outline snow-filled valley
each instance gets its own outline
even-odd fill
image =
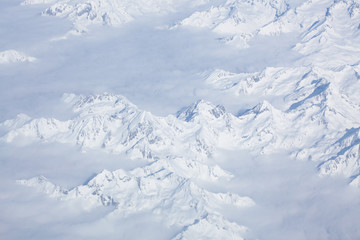
[[[360,217],[360,0],[195,0],[135,0],[2,0],[0,4],[0,85],[0,213],[0,239],[322,239],[360,239],[358,224]]]

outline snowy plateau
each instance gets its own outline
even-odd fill
[[[0,5],[0,177],[0,239],[292,239],[360,239],[360,68],[360,0],[63,0],[1,0]]]

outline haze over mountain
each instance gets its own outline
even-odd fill
[[[7,213],[0,218],[4,224],[0,232],[7,239],[66,239],[72,238],[151,239],[355,239],[360,237],[358,226],[360,206],[360,2],[356,0],[304,0],[215,0],[179,1],[165,0],[139,1],[117,0],[27,0],[0,3],[7,13],[0,22],[4,38],[0,49],[1,107],[3,114],[0,125],[0,159],[3,166],[0,210]],[[12,14],[19,17],[11,24]]]

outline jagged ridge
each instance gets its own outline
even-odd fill
[[[255,204],[252,199],[245,197],[241,197],[236,194],[230,193],[212,193],[198,186],[191,179],[180,175],[185,172],[172,163],[175,159],[167,159],[153,163],[145,167],[135,169],[129,172],[120,169],[112,172],[105,170],[90,180],[87,184],[76,187],[70,190],[66,190],[53,184],[43,177],[37,177],[27,180],[19,180],[18,183],[24,185],[34,187],[54,198],[65,201],[81,201],[84,208],[88,210],[101,206],[111,206],[115,208],[107,217],[115,217],[119,216],[123,217],[143,211],[150,211],[154,214],[164,217],[169,226],[175,225],[185,227],[174,239],[182,239],[191,233],[200,231],[211,239],[221,236],[235,236],[239,238],[246,232],[247,228],[228,221],[216,210],[223,205],[244,208],[253,206]],[[194,161],[192,166],[187,165],[187,172],[194,171],[193,178],[198,178],[202,176],[197,174],[198,170]],[[223,170],[217,170],[212,173],[215,177],[228,176]],[[210,179],[208,174],[206,180]],[[179,159],[180,162],[184,160]]]

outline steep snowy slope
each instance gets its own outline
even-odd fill
[[[144,0],[139,1],[123,0],[110,0],[106,1],[102,0],[83,0],[79,1],[57,0],[40,1],[34,0],[27,0],[23,2],[24,5],[46,3],[51,3],[52,5],[43,11],[43,15],[50,16],[55,16],[69,19],[74,24],[73,34],[80,34],[88,31],[87,27],[93,24],[102,25],[119,26],[129,22],[143,15],[150,14],[163,14],[176,11],[180,7],[186,5],[196,6],[204,3],[204,1],[195,1],[184,0],[180,1],[168,0],[150,0],[152,1]]]
[[[316,67],[276,68],[268,68],[258,73],[244,73],[236,74],[220,70],[216,70],[207,77],[206,82],[215,89],[228,94],[255,96],[261,96],[266,99],[283,99],[277,103],[282,111],[276,110],[268,103],[260,105],[255,109],[240,116],[240,120],[251,113],[255,121],[246,120],[250,134],[261,125],[269,137],[273,139],[265,144],[264,148],[277,149],[287,147],[294,152],[297,159],[311,159],[315,161],[327,161],[339,152],[329,147],[349,130],[360,125],[359,84],[359,70],[358,65],[346,65],[333,70]],[[357,167],[358,158],[345,158]],[[360,169],[353,166],[352,174],[344,174],[350,176]],[[264,116],[263,123],[256,123],[260,116]],[[338,172],[348,172],[339,166]],[[265,118],[264,112],[273,113]],[[251,141],[255,141],[256,137],[250,137]],[[260,144],[252,144],[252,149]],[[339,161],[331,161],[336,165]],[[277,139],[281,139],[274,145]]]
[[[179,208],[189,205],[189,211],[194,211],[201,215],[214,210],[210,208],[211,205],[230,204],[239,207],[246,207],[253,206],[254,202],[250,198],[244,197],[240,197],[235,194],[227,193],[212,193],[200,188],[193,183],[191,179],[198,179],[201,175],[194,174],[192,178],[183,177],[177,174],[178,169],[172,167],[172,159],[166,161],[160,160],[142,168],[138,168],[128,172],[121,169],[111,172],[104,170],[92,179],[85,185],[79,186],[70,190],[66,190],[53,184],[43,177],[38,177],[27,180],[19,180],[18,183],[35,187],[52,197],[62,200],[83,200],[83,206],[87,209],[91,209],[102,205],[107,206],[112,205],[116,207],[113,214],[128,215],[146,209],[151,209],[159,213],[162,211],[175,211]],[[169,216],[169,220],[173,224],[186,222],[194,220],[184,218],[176,220],[176,216]],[[219,178],[229,176],[224,172],[218,172],[223,175],[217,175],[216,182]],[[170,208],[162,205],[175,204],[177,205]],[[211,177],[209,172],[204,172],[205,177]],[[180,200],[188,203],[182,205],[178,205]],[[188,167],[189,172],[198,170]]]
[[[238,195],[229,193],[213,193],[201,188],[197,186],[189,179],[178,176],[175,172],[169,171],[166,167],[156,163],[147,167],[139,169],[135,169],[129,173],[120,169],[113,172],[110,172],[105,170],[92,179],[85,185],[79,186],[70,190],[66,190],[49,182],[45,177],[38,177],[27,180],[19,180],[18,183],[36,188],[54,198],[64,201],[81,201],[81,205],[88,210],[101,206],[111,206],[115,208],[106,218],[126,217],[130,215],[145,211],[149,211],[165,219],[169,227],[174,226],[183,227],[183,231],[179,232],[179,236],[187,235],[189,231],[187,228],[191,227],[192,231],[210,231],[212,235],[206,232],[201,233],[212,239],[216,236],[230,235],[235,236],[240,240],[248,228],[230,222],[215,210],[223,205],[239,208],[253,207],[254,203],[249,197],[239,197]],[[202,226],[205,222],[206,227]]]
[[[247,228],[225,219],[220,210],[222,206],[237,208],[247,208],[255,204],[249,197],[241,197],[233,193],[213,193],[196,185],[192,180],[201,179],[208,181],[228,181],[232,176],[218,167],[211,167],[192,160],[178,159],[160,159],[147,166],[127,172],[121,169],[112,172],[105,170],[93,178],[86,184],[67,190],[50,182],[45,177],[37,177],[27,180],[19,180],[18,183],[36,188],[54,198],[64,201],[81,202],[81,206],[89,211],[100,206],[110,206],[115,209],[105,218],[122,218],[134,214],[149,211],[165,220],[169,227],[177,226],[182,229],[174,239],[185,239],[192,234],[197,234],[210,239],[215,239],[219,237],[231,236],[238,240],[246,233]]]
[[[164,145],[167,147],[173,145],[174,135],[182,129],[171,128],[171,124],[177,120],[169,118],[158,118],[147,112],[140,110],[123,97],[107,94],[86,97],[71,95],[64,95],[64,101],[73,106],[73,110],[77,115],[74,120],[64,121],[60,121],[56,119],[37,119],[29,120],[21,127],[17,130],[12,131],[5,137],[6,141],[12,141],[18,136],[24,136],[49,142],[73,143],[85,148],[103,148],[111,152],[126,152],[135,157],[153,158],[153,151],[160,152]],[[24,116],[20,116],[12,121],[7,121],[3,125],[7,127],[20,122],[24,122]]]
[[[0,122],[0,142],[4,149],[10,146],[20,150],[25,147],[54,145],[59,148],[77,146],[85,157],[94,150],[107,157],[98,159],[96,168],[85,165],[88,181],[78,178],[76,183],[67,185],[59,181],[64,170],[53,178],[39,169],[34,172],[32,158],[19,150],[19,155],[29,161],[26,166],[31,170],[13,176],[12,182],[31,187],[58,201],[81,207],[95,219],[110,223],[128,220],[135,216],[151,215],[151,220],[159,219],[171,233],[171,239],[246,239],[255,226],[262,232],[253,239],[272,238],[329,238],[360,235],[352,218],[341,218],[342,224],[336,214],[328,216],[337,206],[338,201],[345,206],[349,202],[358,207],[358,199],[349,201],[345,196],[334,201],[329,193],[341,185],[345,192],[359,189],[345,187],[347,183],[360,188],[360,2],[356,0],[225,0],[221,1],[191,0],[25,0],[19,8],[25,8],[37,4],[45,9],[39,18],[56,17],[65,19],[73,24],[72,34],[87,33],[90,27],[104,25],[115,28],[144,17],[150,21],[156,15],[152,28],[158,26],[159,17],[186,9],[178,15],[182,21],[176,22],[167,16],[160,26],[173,26],[160,31],[139,32],[138,41],[146,41],[155,34],[160,34],[160,47],[150,50],[166,55],[166,60],[157,62],[153,55],[147,56],[151,44],[135,46],[144,49],[128,53],[122,45],[114,40],[97,42],[96,30],[84,38],[74,38],[39,49],[39,45],[27,46],[44,58],[48,51],[74,44],[68,50],[81,52],[70,71],[80,71],[68,81],[89,77],[92,73],[81,75],[91,67],[90,60],[79,67],[75,64],[88,56],[90,48],[102,44],[118,44],[123,48],[113,48],[112,59],[126,60],[139,53],[144,60],[131,67],[145,75],[143,68],[155,68],[163,78],[169,78],[166,83],[157,80],[155,76],[143,76],[136,87],[123,94],[131,96],[136,94],[142,83],[166,85],[164,89],[175,88],[171,92],[191,91],[193,99],[201,99],[179,110],[176,115],[161,117],[140,108],[121,95],[105,93],[87,96],[88,92],[122,91],[123,82],[134,80],[118,60],[108,67],[97,58],[97,54],[104,50],[102,57],[107,56],[109,49],[100,47],[90,54],[99,71],[110,71],[100,78],[92,77],[105,86],[116,77],[116,90],[109,87],[92,89],[92,85],[82,92],[81,84],[63,87],[85,95],[63,94],[64,109],[57,106],[45,116],[55,116],[53,112],[71,110],[62,116],[41,118],[42,114],[18,114],[16,118]],[[22,93],[32,84],[49,95],[53,95],[42,82],[57,78],[63,66],[73,64],[68,57],[49,66],[19,69],[20,74],[12,74],[13,62],[31,62],[37,60],[13,50],[0,53],[0,63],[5,75],[20,78],[29,73],[32,82],[18,87]],[[166,46],[167,34],[183,37],[200,29],[215,32],[211,36],[229,44],[226,49],[192,48],[205,63],[193,69],[191,64],[179,65],[182,60],[182,49],[171,52],[176,44]],[[316,235],[304,228],[299,235],[292,235],[288,227],[307,221],[326,233]],[[275,58],[265,68],[261,62],[270,51],[269,46],[279,46],[269,58]],[[340,230],[345,225],[355,225],[354,233],[331,232],[335,225]],[[337,178],[320,178],[313,173],[317,167],[319,175],[341,175],[346,181]],[[239,59],[230,59],[220,56],[228,51],[239,53]],[[295,53],[296,59],[290,62],[275,59]],[[305,178],[308,182],[293,191],[287,191]],[[210,52],[217,60],[208,62],[203,52]],[[117,160],[104,166],[109,154]],[[207,75],[195,83],[191,82],[194,76],[203,76]],[[319,196],[319,189],[328,189],[327,193]],[[181,80],[171,78],[175,75],[188,77]],[[121,29],[117,34],[128,34],[128,29]],[[275,224],[279,233],[270,235]],[[144,62],[153,60],[155,64],[147,66]],[[282,168],[281,164],[288,165],[295,169]],[[281,48],[284,40],[290,47]],[[162,70],[168,67],[174,75]],[[280,43],[267,46],[267,41]],[[83,50],[81,41],[88,41]],[[125,51],[124,56],[115,51]],[[221,102],[223,106],[208,101]],[[42,73],[42,79],[34,79]],[[297,171],[299,175],[288,177]],[[306,172],[309,165],[311,175]]]
[[[264,148],[277,149],[281,146],[288,146],[289,150],[293,151],[293,156],[298,159],[311,159],[315,161],[325,162],[320,168],[321,174],[330,174],[341,173],[352,179],[357,176],[359,170],[357,153],[353,152],[346,154],[346,150],[355,151],[349,144],[344,143],[342,139],[359,126],[360,109],[359,88],[359,33],[359,1],[305,1],[296,5],[290,4],[286,12],[267,24],[258,29],[257,33],[263,35],[276,35],[293,31],[299,35],[299,41],[293,49],[303,55],[289,67],[268,67],[262,71],[254,73],[233,73],[218,69],[210,73],[205,80],[208,85],[224,93],[242,97],[247,96],[265,99],[277,106],[284,116],[274,121],[269,117],[264,121],[263,126],[268,125],[268,136],[273,136],[273,139],[283,139],[274,145],[275,140],[270,141]],[[284,128],[274,128],[276,122],[281,122]],[[235,30],[232,34],[237,34]]]
[[[341,70],[329,72],[321,69],[302,69],[304,75],[299,74],[296,69],[268,69],[264,72],[244,79],[242,74],[226,74],[241,82],[257,79],[254,84],[259,86],[255,90],[268,89],[262,93],[283,98],[282,110],[274,107],[266,100],[237,117],[225,111],[224,107],[216,106],[202,100],[179,111],[177,116],[158,117],[139,109],[122,96],[107,94],[86,97],[69,94],[64,94],[64,101],[72,106],[75,116],[72,120],[62,121],[55,119],[32,119],[25,115],[19,115],[16,119],[5,121],[0,125],[4,134],[1,139],[7,142],[13,142],[24,137],[33,141],[69,143],[78,145],[85,149],[102,149],[115,153],[125,153],[131,158],[145,158],[151,161],[164,158],[194,159],[201,162],[210,157],[219,149],[245,149],[255,154],[274,153],[284,151],[291,151],[296,159],[310,159],[314,161],[323,162],[333,159],[335,155],[343,155],[338,148],[331,147],[349,129],[360,124],[360,109],[353,85],[358,85],[357,71],[352,67],[346,67]],[[337,170],[349,178],[359,170],[358,157],[346,158],[353,167],[350,175],[347,169]],[[218,83],[229,79],[220,77]],[[277,79],[278,83],[274,84],[271,79]],[[214,73],[209,77],[214,81]],[[351,148],[342,143],[343,148]],[[284,86],[291,89],[284,91]],[[266,87],[269,83],[274,87]],[[224,91],[232,91],[231,88]]]
[[[61,121],[54,119],[32,119],[24,115],[19,115],[17,119],[5,121],[1,124],[2,130],[8,132],[2,139],[8,142],[13,142],[25,137],[35,141],[68,143],[80,145],[83,149],[92,148],[101,148],[113,152],[122,152],[131,157],[147,158],[152,162],[147,166],[134,169],[128,172],[121,169],[112,172],[105,170],[98,174],[87,183],[69,190],[56,185],[50,182],[44,177],[36,177],[29,180],[20,180],[18,183],[36,188],[54,198],[65,201],[80,201],[82,206],[89,211],[100,206],[111,206],[115,208],[106,218],[122,218],[145,211],[149,211],[165,219],[169,227],[177,226],[183,229],[176,235],[175,239],[186,239],[191,234],[200,234],[211,239],[218,237],[227,236],[239,239],[247,232],[247,228],[226,220],[219,210],[224,206],[237,208],[254,206],[254,202],[249,197],[241,197],[233,193],[213,193],[195,184],[197,180],[208,182],[226,182],[232,179],[232,174],[206,161],[207,157],[214,151],[221,134],[231,134],[231,123],[236,118],[227,112],[220,106],[216,107],[209,103],[200,101],[180,112],[177,119],[173,116],[162,118],[140,110],[122,96],[107,94],[86,97],[69,94],[64,94],[64,101],[72,106],[76,115],[73,120]],[[225,130],[229,133],[220,133]]]
[[[331,67],[335,68],[346,64],[351,65],[359,63],[360,35],[359,27],[360,15],[360,5],[359,1],[350,0],[346,1],[332,1],[325,14],[315,22],[314,22],[310,28],[303,32],[301,42],[296,45],[295,49],[301,53],[310,57],[305,60],[307,64],[314,64],[325,67]]]
[[[177,26],[190,27],[208,28],[224,36],[225,41],[230,42],[241,48],[249,47],[248,46],[247,42],[257,34],[258,29],[273,21],[283,14],[289,9],[289,5],[283,0],[249,1],[233,0],[229,0],[217,6],[211,6],[208,10],[200,12],[196,12],[189,17],[181,21]]]
[[[261,1],[251,1],[229,0],[224,3],[211,7],[207,10],[195,13],[180,22],[176,27],[194,27],[207,28],[223,36],[225,41],[231,43],[240,48],[244,48],[249,47],[249,41],[257,36],[270,36],[279,35],[283,33],[295,33],[299,35],[301,40],[297,45],[295,49],[304,54],[319,54],[328,56],[335,51],[342,54],[342,64],[350,64],[349,60],[353,60],[358,52],[358,41],[352,40],[359,38],[358,24],[359,22],[359,3],[353,0],[343,1],[322,0],[296,1],[273,1],[269,0]],[[322,63],[317,59],[317,63]]]
[[[184,156],[200,160],[211,156],[217,148],[238,148],[244,137],[242,130],[251,119],[239,119],[231,114],[225,112],[224,108],[201,100],[180,111],[177,117],[170,115],[166,117],[158,117],[139,109],[122,96],[104,93],[106,94],[85,97],[72,94],[64,94],[64,101],[72,106],[75,116],[72,120],[62,121],[53,118],[45,119],[33,119],[21,113],[16,119],[4,121],[0,126],[5,134],[0,138],[5,142],[15,142],[19,139],[26,138],[31,141],[71,143],[79,146],[83,149],[103,149],[110,152],[127,154],[130,158],[145,158],[152,160],[163,157]]]
[[[178,116],[158,117],[139,109],[122,96],[106,94],[85,97],[68,94],[64,94],[64,101],[73,106],[73,110],[76,115],[72,120],[62,121],[52,118],[33,119],[21,113],[16,119],[4,121],[0,126],[4,134],[0,139],[6,142],[15,142],[19,139],[25,138],[32,141],[70,143],[79,146],[83,149],[103,149],[110,152],[127,154],[130,158],[145,158],[152,160],[164,157],[174,156],[187,157],[199,160],[210,158],[217,148],[232,149],[247,149],[259,153],[265,149],[269,152],[275,152],[282,149],[293,149],[294,144],[283,144],[284,141],[296,137],[290,133],[281,132],[280,130],[286,131],[287,127],[285,115],[267,102],[262,103],[238,117],[226,112],[223,106],[216,106],[208,102],[201,100],[178,112]]]
[[[360,174],[360,133],[359,128],[352,128],[347,130],[345,135],[327,148],[325,152],[329,157],[327,161],[320,165],[320,173],[324,175],[333,175],[341,173],[352,180],[355,186],[357,179]]]

